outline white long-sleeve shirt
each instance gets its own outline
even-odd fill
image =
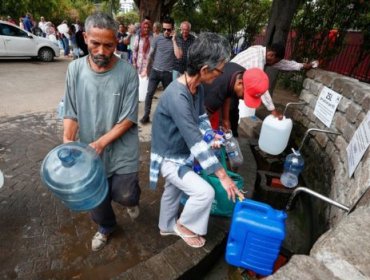
[[[246,69],[256,68],[264,69],[266,62],[266,47],[260,45],[256,45],[250,47],[244,51],[241,52],[230,61],[240,65]],[[303,68],[303,64],[295,61],[282,59],[277,63],[271,66],[284,71],[298,71]],[[270,112],[275,109],[270,93],[267,91],[260,97],[263,103]]]

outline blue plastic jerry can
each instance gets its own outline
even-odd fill
[[[267,204],[247,199],[236,204],[233,214],[230,233],[229,232],[228,241],[226,247],[226,260],[229,264],[251,270],[260,275],[265,276],[272,274],[275,261],[278,257],[282,243],[285,237],[285,221],[287,217],[286,212],[274,209]]]

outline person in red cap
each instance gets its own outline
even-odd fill
[[[232,62],[230,62],[225,64],[222,75],[217,78],[210,84],[204,84],[205,98],[205,106],[207,110],[211,124],[213,129],[218,129],[221,124],[226,130],[231,129],[235,137],[239,136],[237,131],[239,118],[238,101],[240,99],[244,99],[246,106],[253,108],[259,107],[261,103],[261,96],[268,90],[269,84],[268,77],[264,71],[258,68],[252,68],[248,70],[241,66]],[[223,120],[220,122],[220,117]]]

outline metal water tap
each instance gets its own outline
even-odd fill
[[[291,102],[287,103],[283,112],[283,116],[285,116],[286,111],[288,107],[288,106],[293,105],[305,105],[308,103],[306,102],[302,101],[304,102]]]
[[[292,193],[290,197],[286,206],[286,211],[290,210],[291,208],[292,203],[297,194],[301,192],[305,192],[322,200],[345,211],[348,212],[350,211],[350,208],[327,197],[316,192],[305,187],[297,187]]]
[[[328,134],[333,134],[340,135],[341,133],[334,131],[326,130],[315,128],[312,128],[308,129],[305,133],[300,145],[298,149],[299,152],[303,146],[304,142],[306,139],[309,133],[313,131],[322,132]]]

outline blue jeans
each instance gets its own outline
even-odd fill
[[[69,50],[70,52],[69,47],[69,39],[65,37],[63,37],[62,40],[63,47],[64,51],[64,55],[69,55]]]

